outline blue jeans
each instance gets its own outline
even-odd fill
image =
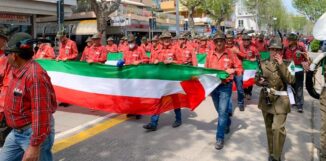
[[[217,127],[216,140],[220,139],[224,139],[224,131],[225,129],[231,122],[229,115],[229,110],[230,102],[232,91],[232,82],[225,84],[220,84],[211,94],[215,108],[218,113],[218,123]]]
[[[228,113],[233,114],[233,109],[232,96],[232,92],[231,94],[228,106]]]
[[[174,109],[176,122],[180,122],[181,124],[182,120],[181,115],[181,110],[180,108],[178,109]],[[158,124],[159,119],[160,115],[153,115],[151,118],[151,125],[153,126],[157,126]]]
[[[32,129],[31,127],[21,132],[18,132],[18,131],[14,129],[10,132],[5,141],[3,148],[0,152],[0,161],[21,161],[23,157],[25,151],[26,151],[30,144],[30,140],[32,133]],[[42,161],[52,161],[53,159],[51,150],[53,145],[55,133],[54,128],[54,119],[52,119],[51,124],[51,132],[44,142],[42,143],[41,148],[39,160]]]
[[[244,106],[244,96],[243,81],[243,77],[242,75],[240,76],[235,76],[234,79],[235,85],[236,83],[238,98],[237,98],[238,100],[238,106]]]

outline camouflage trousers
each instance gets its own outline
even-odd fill
[[[321,94],[320,98],[320,102],[321,106],[320,105],[321,119],[320,138],[320,161],[326,161],[326,88],[324,88]]]

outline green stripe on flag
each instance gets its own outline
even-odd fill
[[[201,53],[197,54],[196,58],[197,57],[198,64],[205,64],[206,60],[207,54],[204,54]]]
[[[107,58],[107,60],[112,61],[121,60],[123,57],[123,53],[121,52],[117,52],[115,53],[108,53]],[[151,54],[150,52],[146,52],[146,54],[149,58]]]
[[[108,53],[107,58],[107,60],[119,60],[123,58],[123,54],[120,52],[116,52],[118,53]]]
[[[53,60],[36,60],[46,71],[59,72],[91,77],[110,78],[133,79],[148,79],[171,80],[189,80],[193,76],[198,76],[206,74],[214,75],[221,79],[226,79],[229,75],[225,71],[221,71],[212,69],[206,69],[183,65],[178,65],[172,64],[168,65],[162,64],[144,64],[136,66],[131,65],[120,68],[113,66],[106,65],[100,64],[89,64],[85,62],[68,61],[64,62],[57,62]]]
[[[258,68],[258,62],[256,61],[243,60],[242,63],[243,69],[248,70],[257,70]]]

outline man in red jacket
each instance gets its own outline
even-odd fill
[[[4,50],[7,44],[8,38],[5,33],[1,30],[0,31],[0,146],[2,146],[4,142],[6,137],[9,133],[11,130],[11,128],[6,125],[6,121],[5,120],[3,111],[4,107],[5,94],[9,84],[11,76],[10,63],[9,65],[8,59],[5,55]]]
[[[156,56],[156,57],[151,58],[153,59],[153,63],[156,64],[160,62],[167,64],[176,63],[174,64],[180,63],[180,60],[178,54],[179,54],[177,48],[173,47],[172,44],[171,40],[172,36],[170,32],[166,31],[164,31],[160,37],[161,40],[162,38],[162,47],[158,52]],[[143,126],[143,128],[148,130],[151,131],[156,131],[157,129],[159,118],[160,117],[157,113],[157,115],[153,115],[151,118],[151,122]],[[179,127],[182,123],[181,113],[181,109],[180,108],[174,110],[176,119],[174,123],[172,125],[173,128]]]
[[[234,75],[238,68],[241,68],[241,65],[237,59],[238,59],[231,49],[225,48],[226,36],[222,33],[217,33],[213,38],[216,45],[215,50],[210,51],[207,56],[205,67],[208,68],[226,71],[230,75],[227,79],[223,80],[221,84],[211,93],[214,105],[218,114],[218,123],[216,135],[216,140],[215,149],[219,150],[223,149],[224,145],[224,137],[226,130],[231,124],[231,120],[229,114],[229,108],[232,90],[232,84]]]
[[[0,161],[11,160],[36,161],[38,160],[43,161],[53,160],[51,149],[54,141],[54,122],[53,113],[56,111],[57,105],[55,94],[50,78],[45,70],[36,62],[32,59],[33,55],[33,44],[30,40],[31,36],[25,33],[18,33],[12,36],[8,43],[8,47],[5,52],[12,71],[12,77],[6,93],[5,100],[4,112],[7,124],[13,129],[6,138],[4,145],[0,153]]]
[[[108,54],[107,50],[105,46],[101,45],[101,35],[99,34],[94,34],[92,37],[92,41],[93,45],[92,45],[86,58],[86,62],[91,63],[99,63],[104,64],[106,62],[107,58],[107,54]]]
[[[76,42],[75,42],[68,38],[67,37],[65,32],[61,31],[62,32],[58,32],[56,37],[58,38],[60,42],[59,49],[59,54],[57,58],[55,59],[58,61],[74,60],[76,59],[78,55],[78,51],[77,47]]]
[[[306,50],[304,46],[299,43],[298,42],[298,37],[296,34],[292,33],[288,35],[287,42],[287,46],[285,46],[283,58],[287,60],[294,61],[295,67],[296,65],[295,78],[295,82],[294,86],[295,94],[295,99],[297,110],[300,113],[304,112],[303,111],[304,98],[303,91],[304,73],[304,69],[309,67],[309,58]]]
[[[116,44],[114,44],[112,36],[111,38],[110,36],[107,40],[107,44],[106,48],[108,52],[109,53],[113,53],[118,52],[118,48]]]

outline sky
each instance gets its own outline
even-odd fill
[[[299,14],[293,6],[292,4],[292,0],[283,0],[283,3],[284,5],[290,13],[297,14]]]

